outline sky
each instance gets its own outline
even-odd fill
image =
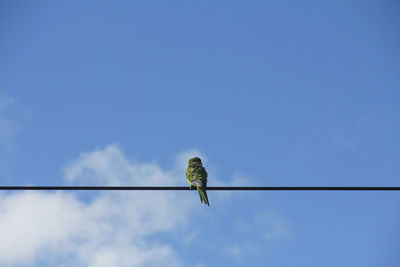
[[[0,1],[0,185],[187,185],[185,174],[187,159],[200,155],[209,174],[208,186],[233,185],[262,186],[400,186],[400,48],[399,19],[400,5],[398,1],[19,1]],[[400,267],[400,194],[396,192],[208,192],[210,207],[201,204],[197,192],[30,192],[2,191],[0,195],[0,266],[283,266],[332,266]]]

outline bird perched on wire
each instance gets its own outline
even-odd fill
[[[198,190],[201,202],[209,206],[209,203],[206,191],[207,185],[207,177],[208,175],[205,169],[202,165],[201,159],[199,157],[195,157],[190,159],[189,158],[188,167],[186,171],[186,176],[190,186],[196,186],[197,190]]]

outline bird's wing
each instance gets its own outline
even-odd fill
[[[205,184],[207,184],[207,179],[208,175],[204,167],[202,169],[202,177]]]

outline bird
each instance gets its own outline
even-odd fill
[[[189,159],[186,174],[187,179],[191,187],[195,185],[199,194],[201,202],[209,206],[210,206],[207,195],[206,191],[207,185],[207,177],[208,175],[205,169],[202,164],[201,160],[198,156],[193,158]]]

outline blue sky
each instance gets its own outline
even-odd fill
[[[99,1],[37,2],[1,1],[0,7],[0,182],[6,185],[121,184],[186,185],[185,163],[189,156],[201,155],[209,174],[209,185],[356,186],[400,186],[400,138],[399,108],[400,68],[399,2],[393,1],[301,1]],[[0,236],[0,264],[7,266],[185,266],[195,264],[200,266],[400,266],[399,213],[400,195],[395,192],[209,192],[210,208],[201,205],[195,192],[129,193],[32,193],[2,192],[0,196]]]

